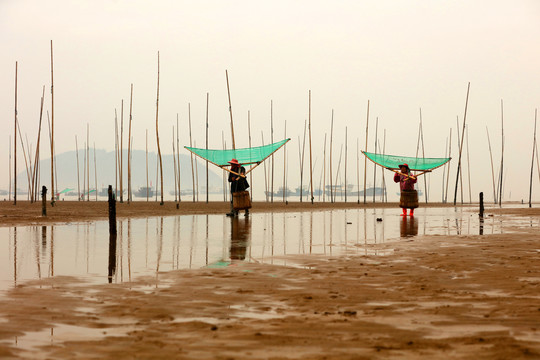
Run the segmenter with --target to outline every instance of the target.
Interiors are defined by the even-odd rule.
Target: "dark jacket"
[[[228,181],[231,183],[231,193],[248,190],[247,189],[249,188],[249,184],[246,177],[242,177],[232,173],[229,173]],[[242,167],[235,169],[231,169],[232,171],[240,173],[245,173],[245,169],[242,165]]]
[[[401,175],[397,173],[394,176],[394,182],[399,182],[400,184],[400,190],[403,191],[409,191],[414,190],[414,185],[417,181],[417,179],[410,178],[404,175]]]

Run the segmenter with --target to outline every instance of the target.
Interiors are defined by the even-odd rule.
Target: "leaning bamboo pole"
[[[534,168],[534,160],[536,144],[536,134],[537,114],[537,109],[535,109],[535,120],[533,138],[533,148],[532,153],[531,168],[530,179],[529,204],[529,208],[531,208],[532,204],[532,183]]]
[[[456,205],[458,184],[461,166],[461,161],[463,142],[463,136],[465,129],[467,111],[468,101],[470,86],[470,81],[468,84],[467,91],[465,107],[464,114],[463,127],[461,140],[461,144],[459,148],[458,167],[457,171],[456,182],[454,198],[454,205]]]
[[[77,183],[78,197],[78,201],[80,201],[81,194],[80,189],[80,176],[79,163],[78,146],[78,142],[77,135],[75,135],[76,149],[76,154],[77,162],[76,160],[77,166]]]
[[[489,133],[488,128],[486,125],[486,130],[489,150],[490,156],[491,165],[492,179],[493,192],[494,200],[495,205],[497,202],[497,198],[495,181],[494,166],[493,162],[492,149],[491,147]]]
[[[14,169],[13,173],[14,181],[14,185],[13,189],[14,193],[14,205],[18,204],[17,203],[17,123],[18,123],[17,119],[18,115],[17,104],[18,103],[17,98],[18,90],[17,92],[18,82],[18,62],[16,62],[15,71],[15,100],[14,123]]]
[[[132,116],[133,84],[131,84],[130,101],[129,123],[128,138],[128,188],[127,201],[129,205],[132,200],[131,176],[131,150],[132,152],[131,143]]]
[[[367,107],[367,111],[366,130],[366,134],[365,151],[367,151],[368,143],[368,139],[369,119],[369,112],[370,102],[368,99]],[[364,204],[366,204],[366,191],[367,171],[367,157],[365,157],[364,170]]]
[[[51,205],[54,206],[55,202],[55,190],[54,183],[55,185],[54,172],[54,159],[55,161],[54,154],[54,77],[53,68],[54,70],[53,61],[53,43],[51,39],[50,43],[51,51]]]
[[[163,179],[163,172],[162,159],[159,140],[158,113],[159,115],[159,79],[160,69],[159,54],[159,50],[158,53],[158,62],[157,85],[156,108],[156,138],[158,151],[159,161],[160,170],[161,182],[161,200],[160,205],[164,204],[163,196],[164,198]]]
[[[30,172],[29,172],[27,156],[25,146],[24,148],[24,143],[21,132],[18,122],[16,124],[18,131],[21,143],[21,147],[23,151],[23,157],[25,161],[25,163],[27,178],[28,188],[30,185]]]
[[[313,187],[313,171],[312,150],[312,142],[311,121],[311,90],[309,90],[309,137],[310,157],[310,175],[311,195],[311,203],[313,204],[314,200]]]
[[[45,86],[43,86],[41,101],[40,106],[40,114],[39,119],[38,132],[36,150],[35,158],[34,163],[35,164],[34,168],[34,172],[32,176],[32,180],[33,184],[32,186],[34,190],[34,194],[36,198],[33,200],[37,200],[37,196],[38,180],[37,182],[40,157],[40,141],[42,122],[44,99]]]
[[[192,188],[193,202],[195,202],[195,175],[194,168],[193,155],[192,152],[190,155],[191,159],[191,163],[192,183]],[[190,103],[188,103],[188,117],[189,129],[190,147],[193,147],[192,137],[191,116],[190,107]]]
[[[230,92],[228,76],[228,72],[226,69],[226,73],[227,91],[228,95],[229,109],[231,125],[232,144],[232,148],[233,150],[236,149],[235,144],[234,129],[233,120],[233,116],[232,109]]]

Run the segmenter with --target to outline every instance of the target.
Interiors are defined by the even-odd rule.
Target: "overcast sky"
[[[471,82],[467,117],[473,199],[481,191],[492,195],[492,182],[486,128],[489,132],[497,172],[501,153],[501,115],[505,122],[505,199],[528,199],[535,108],[540,107],[540,4],[537,0],[417,1],[389,0],[359,1],[232,1],[52,0],[48,1],[0,0],[0,118],[1,188],[8,189],[9,139],[13,140],[15,65],[18,61],[18,112],[21,131],[35,150],[41,92],[45,85],[45,110],[51,111],[51,39],[54,47],[54,109],[56,153],[75,150],[75,135],[83,143],[89,123],[91,144],[106,150],[114,150],[114,116],[124,99],[124,121],[129,117],[130,86],[133,84],[133,141],[135,149],[145,149],[145,133],[148,128],[150,150],[156,150],[155,122],[158,50],[160,54],[159,126],[162,152],[172,153],[172,129],[179,115],[181,145],[189,145],[188,107],[191,103],[192,134],[197,147],[204,147],[206,96],[209,92],[210,148],[222,148],[222,135],[230,148],[231,138],[225,70],[228,70],[237,147],[248,147],[247,115],[250,110],[252,145],[270,142],[270,106],[273,102],[274,142],[283,138],[287,122],[287,137],[293,138],[287,149],[289,187],[299,186],[299,144],[308,115],[308,91],[312,93],[312,132],[315,185],[319,183],[322,168],[324,139],[326,133],[328,164],[331,113],[334,109],[333,172],[338,166],[340,149],[345,143],[345,127],[348,134],[348,182],[356,185],[357,143],[364,150],[367,106],[370,100],[368,151],[374,150],[376,118],[381,148],[386,133],[385,153],[415,157],[421,108],[426,157],[444,157],[452,127],[452,188],[454,184],[457,161],[457,119],[463,121],[467,84]],[[442,168],[429,177],[434,201],[439,199],[442,185]],[[282,185],[284,151],[276,155],[276,188]],[[535,168],[536,199],[540,199],[539,178]],[[258,183],[264,182],[262,167],[255,171]],[[23,170],[24,161],[19,149],[18,171]],[[363,157],[360,161],[360,184],[363,188]],[[340,171],[344,171],[344,152]],[[373,178],[370,164],[368,180]]]

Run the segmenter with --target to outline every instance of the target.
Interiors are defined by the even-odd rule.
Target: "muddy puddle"
[[[419,208],[413,218],[400,216],[400,209],[353,209],[318,212],[286,213],[255,213],[247,217],[229,218],[222,215],[190,215],[120,220],[117,225],[118,233],[115,241],[108,235],[108,221],[75,224],[0,228],[0,293],[27,280],[41,279],[61,275],[76,276],[93,283],[119,283],[128,282],[139,276],[158,276],[162,272],[178,269],[230,266],[238,261],[263,262],[277,265],[296,266],[286,255],[363,255],[384,256],[393,252],[391,243],[401,241],[414,241],[416,237],[424,235],[453,235],[488,234],[508,232],[512,222],[495,217],[487,217],[481,222],[475,213],[462,208]]]

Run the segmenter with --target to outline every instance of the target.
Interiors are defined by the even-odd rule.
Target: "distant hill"
[[[68,187],[77,191],[78,178],[77,173],[77,158],[75,150],[57,155],[55,161],[58,178],[58,192]],[[115,184],[115,152],[96,149],[97,184],[99,189]],[[132,150],[132,187],[134,192],[140,187],[146,186],[146,152],[141,150]],[[191,159],[189,154],[180,154],[180,179],[182,192],[192,190],[193,186],[191,166]],[[174,190],[174,169],[173,154],[162,155],[164,189],[166,193]],[[148,154],[148,171],[149,183],[153,189],[156,184],[156,174],[158,174],[158,190],[160,183],[157,154],[153,152]],[[222,191],[223,183],[221,171],[209,163],[209,188],[215,191]],[[198,183],[200,191],[206,191],[206,163],[193,156],[194,162],[198,168]],[[40,161],[41,175],[40,184],[50,185],[50,158]],[[94,155],[94,150],[90,148],[89,163],[89,180],[91,189],[95,188]],[[79,170],[80,186],[82,191],[85,162],[84,151],[79,151]],[[128,171],[127,150],[123,151],[123,175],[124,189],[127,189],[127,177]],[[18,188],[27,190],[27,178],[26,169],[18,173]]]

